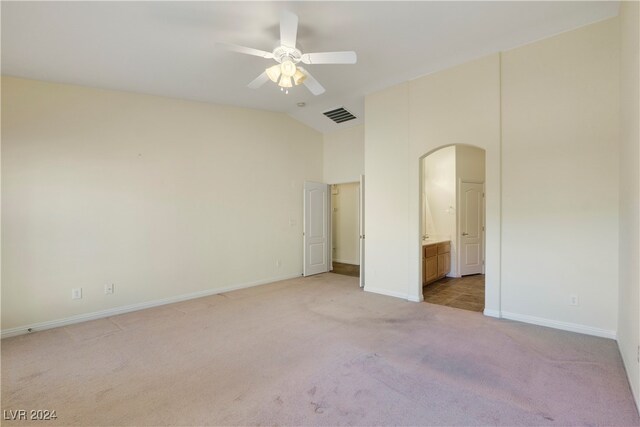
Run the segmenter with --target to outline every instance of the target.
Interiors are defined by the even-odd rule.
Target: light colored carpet
[[[484,317],[477,313],[428,304],[413,303],[360,291],[354,277],[326,274],[304,279],[296,279],[2,340],[2,409],[55,409],[59,419],[38,425],[636,425],[640,424],[615,341]]]

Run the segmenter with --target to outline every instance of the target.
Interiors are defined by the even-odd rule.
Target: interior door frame
[[[330,188],[329,195],[329,214],[330,226],[329,239],[330,243],[329,247],[330,259],[330,271],[333,271],[333,250],[332,246],[333,240],[332,218],[333,210],[331,192],[332,185],[358,184],[358,226],[359,238],[358,242],[359,252],[359,269],[360,273],[359,278],[359,284],[362,289],[364,286],[364,246],[365,233],[364,224],[365,220],[364,207],[364,175],[360,175],[359,180],[353,181],[347,181],[335,182],[328,184]]]
[[[360,248],[359,259],[360,264],[359,269],[359,284],[360,288],[364,288],[365,284],[365,270],[364,266],[365,262],[365,178],[363,174],[360,175],[359,198],[359,210],[358,214],[359,228],[359,250]]]

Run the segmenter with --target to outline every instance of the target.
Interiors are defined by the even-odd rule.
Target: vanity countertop
[[[423,246],[440,243],[444,242],[448,242],[451,240],[448,238],[439,238],[433,237],[435,238],[429,238],[425,240],[422,241],[422,246]]]

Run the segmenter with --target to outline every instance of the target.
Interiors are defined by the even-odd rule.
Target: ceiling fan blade
[[[266,72],[266,71],[261,74],[258,77],[248,84],[248,87],[252,89],[256,89],[262,86],[269,78]]]
[[[357,56],[355,52],[351,51],[344,51],[342,52],[332,52],[310,53],[302,55],[301,61],[306,64],[355,64],[357,61]]]
[[[309,90],[313,95],[319,95],[325,92],[325,88],[307,71],[301,67],[297,67],[306,77],[303,83]]]
[[[281,45],[286,46],[291,48],[295,48],[296,44],[297,33],[298,25],[298,16],[291,12],[283,9],[280,16],[280,41]]]
[[[269,59],[273,58],[273,53],[265,51],[247,47],[224,43],[217,43],[218,46],[227,50],[236,52],[260,57]]]

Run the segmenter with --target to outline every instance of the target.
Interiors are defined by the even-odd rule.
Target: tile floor
[[[355,277],[359,277],[359,266],[350,264],[335,262],[334,260],[333,264],[333,268],[332,273],[345,275]]]
[[[452,278],[446,277],[430,284],[424,286],[423,293],[425,302],[467,310],[481,312],[484,310],[484,299],[485,279],[485,275],[473,275],[460,278]]]

